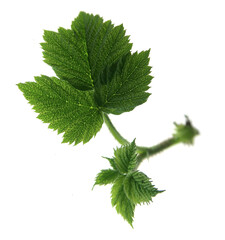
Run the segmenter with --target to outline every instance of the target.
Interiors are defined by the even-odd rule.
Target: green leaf
[[[114,183],[118,176],[120,175],[119,172],[111,169],[104,169],[106,170],[101,170],[101,171],[96,177],[94,186],[97,185],[105,185]]]
[[[56,130],[60,133],[64,132],[63,138],[63,142],[73,143],[77,144],[82,141],[85,143],[89,141],[101,128],[103,121],[101,113],[96,105],[93,95],[93,91],[81,91],[74,88],[66,81],[60,80],[54,77],[41,76],[35,78],[36,82],[30,82],[18,84],[19,89],[23,92],[25,97],[31,105],[34,105],[33,109],[39,114],[37,117],[46,123],[50,123],[49,128]]]
[[[113,207],[115,206],[117,213],[122,215],[125,220],[133,227],[132,225],[133,221],[135,206],[135,204],[133,203],[128,199],[124,190],[123,182],[125,178],[125,176],[119,176],[116,180],[112,187],[111,194],[111,202]]]
[[[125,145],[121,147],[116,149],[114,152],[114,161],[117,168],[119,172],[123,173],[127,173],[133,170],[136,166],[136,159],[137,155],[136,152],[136,148],[135,139],[131,144]]]
[[[163,191],[160,191],[156,188],[152,184],[150,180],[144,173],[137,171],[134,172],[130,174],[128,174],[124,180],[124,190],[128,198],[135,204],[148,203],[151,201],[152,201],[152,197],[156,196],[159,193]]]
[[[111,183],[113,184],[111,191],[111,202],[113,207],[115,206],[117,213],[121,214],[126,221],[132,226],[134,215],[135,205],[143,203],[149,203],[158,193],[163,192],[154,187],[151,182],[149,178],[143,173],[136,170],[137,162],[136,146],[135,140],[131,143],[116,149],[114,152],[114,158],[106,158],[109,162],[113,169],[102,170],[97,176],[96,179],[95,184],[104,185]]]
[[[91,70],[92,79],[94,80],[94,84],[97,81],[100,74],[105,68],[107,66],[112,64],[128,53],[130,52],[132,46],[129,42],[129,37],[125,35],[125,31],[122,25],[114,27],[114,25],[109,21],[103,22],[103,19],[98,15],[88,14],[84,12],[80,12],[79,16],[74,20],[71,27],[75,34],[79,36],[86,44],[87,48],[89,63]]]
[[[112,158],[102,157],[108,160],[111,166],[114,170],[118,171],[118,169],[115,163],[114,158]]]
[[[99,16],[80,12],[79,16],[72,22],[71,29],[67,30],[59,27],[58,32],[49,31],[45,31],[43,37],[45,42],[40,44],[42,45],[45,62],[51,66],[59,78],[69,81],[75,88],[82,90],[89,90],[94,88],[94,84],[98,79],[99,75],[107,65],[110,65],[119,60],[123,56],[130,52],[132,46],[129,42],[129,37],[125,35],[125,31],[122,25],[114,27],[110,20],[103,23],[103,19]]]
[[[75,31],[59,28],[58,32],[48,31],[44,31],[44,35],[43,37],[45,41],[44,43],[41,43],[43,50],[44,61],[52,67],[58,77],[67,81],[76,88],[82,90],[86,90],[93,89],[93,81],[91,75],[91,70],[89,64],[86,42],[78,35],[73,32]]]
[[[146,92],[149,88],[148,84],[149,85],[153,77],[149,75],[151,68],[148,64],[149,64],[149,51],[144,51],[139,53],[129,54],[120,59],[118,62],[106,67],[100,76],[96,88],[95,97],[98,104],[104,112],[108,113],[119,114],[133,110],[137,106],[142,104],[148,100],[150,93]]]
[[[86,142],[100,130],[102,123],[102,111],[119,114],[125,111],[130,111],[136,106],[146,101],[149,95],[146,91],[151,80],[151,77],[145,75],[150,73],[149,60],[148,56],[149,51],[131,55],[130,52],[132,45],[129,41],[129,36],[125,36],[125,31],[123,25],[115,26],[109,21],[104,22],[100,16],[80,12],[77,18],[73,21],[70,29],[59,28],[57,32],[49,31],[44,31],[43,37],[45,42],[41,43],[43,50],[44,61],[52,67],[59,79],[54,78],[44,77],[50,92],[42,90],[48,88],[41,80],[23,85],[19,85],[28,100],[33,103],[34,107],[39,114],[39,118],[45,122],[50,123],[49,127],[60,132],[65,132],[63,142],[75,143]],[[62,88],[60,91],[65,93],[63,97],[53,98],[49,95],[53,95],[56,85],[58,90]],[[64,88],[69,89],[69,92],[61,90]],[[87,91],[87,93],[81,93],[81,91]]]

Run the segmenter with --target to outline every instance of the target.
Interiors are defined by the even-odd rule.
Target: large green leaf
[[[95,103],[93,95],[93,91],[81,91],[76,89],[67,82],[54,77],[41,76],[35,78],[36,82],[19,83],[18,86],[23,93],[25,97],[33,107],[36,112],[39,113],[38,118],[46,123],[50,123],[49,128],[56,130],[60,133],[64,132],[63,138],[64,138],[63,142],[73,143],[77,144],[82,141],[85,143],[89,141],[101,128],[103,121],[101,113]]]
[[[64,133],[64,142],[74,143],[86,142],[100,130],[102,123],[102,112],[117,114],[132,110],[137,106],[145,102],[149,96],[148,89],[148,85],[151,81],[149,62],[149,51],[131,54],[130,52],[132,45],[129,41],[129,36],[125,36],[125,31],[123,25],[115,26],[109,21],[104,22],[102,18],[98,15],[88,14],[81,11],[77,18],[73,21],[70,29],[59,28],[57,32],[49,31],[45,31],[43,37],[45,41],[41,45],[43,49],[44,61],[52,67],[59,79],[44,76],[36,79],[36,83],[28,83],[19,85],[25,96],[31,102],[33,102],[34,108],[40,113],[39,118],[46,122],[50,123],[49,127]],[[63,98],[49,98],[55,91],[54,87],[65,89]],[[47,92],[42,89],[47,89],[47,83],[50,86]],[[81,92],[86,90],[86,94]]]
[[[96,88],[95,97],[98,104],[104,112],[108,113],[119,114],[133,110],[137,106],[146,102],[150,94],[151,93],[145,92],[149,89],[149,85],[153,77],[149,76],[151,68],[148,64],[149,64],[149,51],[144,51],[139,53],[135,52],[134,54],[128,54],[115,63],[110,66],[107,66],[101,74],[95,88]]]
[[[123,56],[129,52],[132,46],[129,42],[129,37],[125,35],[125,31],[122,25],[114,27],[111,21],[103,22],[103,19],[99,16],[80,12],[79,16],[72,22],[71,30],[67,30],[62,28],[58,28],[58,32],[49,31],[45,31],[43,37],[45,42],[41,43],[46,64],[47,63],[51,66],[59,78],[69,81],[74,87],[83,90],[94,89],[94,84],[97,80],[99,75],[107,65],[110,65],[118,60]]]
[[[149,56],[149,51],[145,51],[138,53],[131,54],[130,52],[132,45],[129,41],[129,37],[125,35],[125,31],[123,25],[115,26],[109,21],[104,22],[102,18],[98,15],[88,14],[81,11],[78,16],[72,23],[70,31],[59,27],[58,32],[48,31],[44,31],[44,38],[45,42],[41,44],[43,49],[44,61],[54,68],[53,69],[58,77],[69,82],[76,88],[82,90],[86,90],[95,89],[95,98],[102,111],[108,113],[119,114],[133,110],[137,106],[143,104],[148,98],[150,94],[147,91],[152,78],[150,75]]]

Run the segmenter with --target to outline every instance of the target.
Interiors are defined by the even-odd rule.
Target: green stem
[[[178,138],[172,137],[158,144],[148,148],[145,148],[145,151],[139,154],[137,158],[137,164],[136,169],[138,168],[142,161],[146,158],[148,158],[172,146],[181,142]]]
[[[128,142],[125,138],[124,139],[121,135],[116,129],[112,123],[110,119],[107,114],[103,113],[103,118],[109,130],[116,140],[122,145],[123,145],[129,144],[129,140]]]
[[[107,114],[103,113],[103,117],[104,121],[108,128],[111,133],[114,137],[121,145],[125,145],[130,143],[129,141],[122,137],[120,133],[117,130],[111,121]],[[138,146],[137,147],[137,152],[140,153],[146,152],[147,151],[145,150],[149,148]]]
[[[152,156],[174,145],[180,143],[189,144],[193,144],[194,137],[199,134],[199,131],[193,127],[188,117],[186,115],[186,123],[184,124],[179,124],[175,123],[176,130],[172,137],[158,144],[151,147],[143,147],[137,146],[137,154],[138,152],[137,160],[137,164],[136,169],[137,169],[143,160]],[[115,128],[107,114],[103,113],[103,117],[106,124],[109,130],[116,140],[122,145],[124,145],[129,144],[129,141],[122,137],[120,133]]]

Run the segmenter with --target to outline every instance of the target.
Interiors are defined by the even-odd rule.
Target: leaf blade
[[[127,196],[134,204],[149,203],[152,201],[152,197],[156,196],[159,193],[164,191],[160,191],[156,188],[152,184],[149,178],[143,173],[139,171],[136,171],[132,173],[127,175],[124,181],[124,189]]]
[[[82,90],[88,90],[93,89],[93,81],[91,77],[91,70],[89,64],[87,51],[86,47],[86,43],[77,35],[71,30],[67,30],[63,28],[59,28],[57,32],[49,31],[45,30],[43,37],[45,42],[41,44],[43,51],[44,61],[52,67],[58,77],[67,81],[76,88]]]
[[[94,186],[97,185],[105,185],[114,183],[119,175],[120,175],[119,172],[112,169],[106,169],[102,170],[98,173],[96,177]]]
[[[136,152],[136,148],[135,139],[132,143],[128,144],[114,150],[114,161],[117,168],[121,173],[127,173],[131,171],[135,168],[137,163],[136,160],[137,155]]]
[[[106,69],[104,71],[100,77],[98,84],[96,88],[96,92],[95,96],[98,103],[102,108],[102,112],[103,111],[107,113],[118,114],[131,111],[136,107],[146,102],[150,95],[147,91],[153,77],[150,75],[152,67],[148,66],[149,62],[149,56],[150,50],[146,51],[143,51],[139,53],[129,54],[119,60],[116,64],[112,65]],[[102,79],[107,79],[107,81],[103,83]]]
[[[43,75],[40,77],[36,77],[34,82],[21,83],[17,85],[23,93],[25,97],[33,107],[36,112],[39,113],[38,118],[44,122],[49,124],[49,128],[56,130],[60,133],[64,132],[63,138],[63,142],[73,143],[77,144],[81,142],[86,143],[100,130],[103,123],[101,113],[95,103],[92,91],[80,91],[71,86],[68,82],[53,77],[51,78]]]
[[[122,216],[133,228],[133,224],[132,226],[134,216],[135,204],[130,201],[127,197],[124,191],[124,189],[123,182],[125,177],[123,176],[119,176],[121,177],[118,177],[112,187],[111,194],[111,202],[113,207],[115,207],[118,214],[122,215]]]

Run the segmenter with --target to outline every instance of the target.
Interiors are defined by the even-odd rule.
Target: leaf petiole
[[[113,136],[121,145],[125,145],[130,143],[130,142],[121,136],[121,135],[114,126],[110,119],[106,113],[102,113],[104,121],[107,126],[109,130]]]

